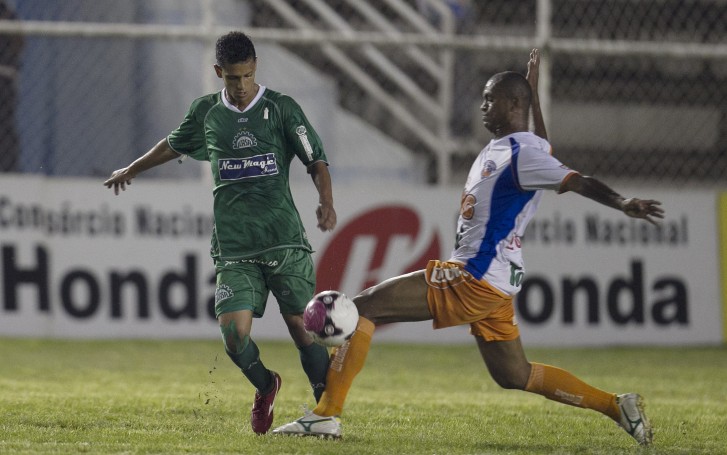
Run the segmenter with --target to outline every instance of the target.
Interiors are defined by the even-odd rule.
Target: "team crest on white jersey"
[[[240,149],[252,147],[257,145],[257,141],[254,135],[248,131],[241,131],[233,138],[233,149]]]
[[[492,160],[486,160],[483,166],[481,173],[482,177],[489,177],[497,168],[497,164]]]

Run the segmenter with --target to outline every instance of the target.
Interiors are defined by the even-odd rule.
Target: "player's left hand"
[[[662,219],[664,218],[664,210],[660,207],[661,203],[655,200],[644,200],[636,198],[630,198],[624,200],[621,205],[622,211],[630,217],[644,219],[655,225],[659,224],[651,217]]]
[[[316,212],[318,223],[317,227],[323,232],[333,230],[337,223],[337,216],[335,210],[332,205],[319,204],[316,210]]]
[[[540,55],[539,49],[535,48],[530,52],[530,59],[527,65],[527,73],[526,78],[529,84],[534,95],[537,95],[537,91],[539,75]]]

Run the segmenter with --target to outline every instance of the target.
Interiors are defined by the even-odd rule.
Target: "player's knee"
[[[514,381],[509,378],[499,378],[501,379],[496,379],[496,383],[501,387],[504,389],[515,390],[522,390],[523,388],[521,385]]]
[[[523,390],[527,382],[527,377],[523,377],[523,375],[513,371],[502,371],[491,375],[498,385],[504,389],[519,390]]]
[[[236,329],[234,322],[220,326],[226,353],[230,359],[245,373],[251,366],[259,362],[259,351],[255,343],[251,339],[248,334],[242,333]]]
[[[230,355],[240,355],[245,349],[249,342],[249,336],[241,334],[238,330],[234,321],[230,321],[228,324],[224,324],[220,326],[223,341],[226,351]]]
[[[311,337],[305,329],[303,317],[302,315],[283,315],[283,319],[286,324],[288,331],[297,347],[310,345],[313,341]]]

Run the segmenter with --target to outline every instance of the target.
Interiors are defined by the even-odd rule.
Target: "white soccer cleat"
[[[342,431],[342,426],[339,418],[334,416],[326,417],[317,415],[311,411],[307,411],[304,416],[290,423],[280,426],[272,431],[273,434],[277,434],[301,436],[315,436],[325,438],[330,438],[337,439],[341,437]]]
[[[621,413],[619,425],[641,445],[648,446],[652,443],[653,434],[651,425],[644,411],[645,404],[643,398],[639,395],[635,393],[628,393],[626,394],[618,395],[616,399]]]

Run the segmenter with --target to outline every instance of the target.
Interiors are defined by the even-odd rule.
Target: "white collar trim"
[[[221,97],[225,106],[229,109],[233,111],[238,113],[242,113],[246,112],[255,106],[259,99],[261,99],[266,89],[266,87],[262,85],[259,85],[259,89],[257,94],[253,100],[246,107],[242,112],[235,106],[230,103],[226,95],[226,90],[224,87],[221,91]]]

